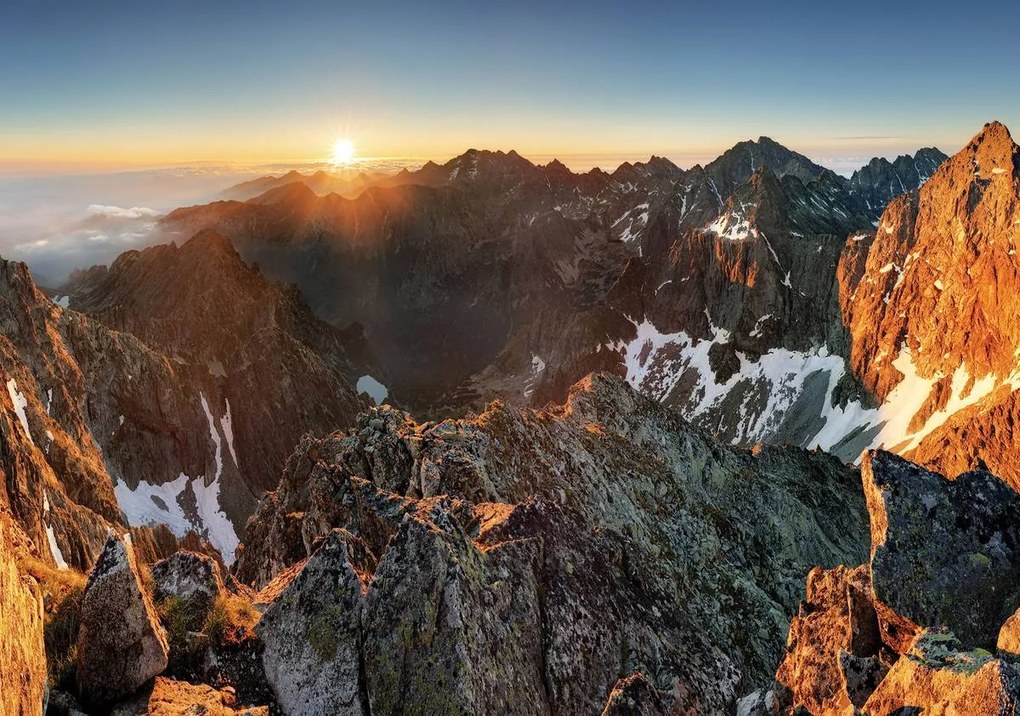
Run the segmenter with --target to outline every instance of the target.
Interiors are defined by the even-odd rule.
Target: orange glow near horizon
[[[441,123],[420,123],[411,132],[404,121],[381,119],[375,122],[314,120],[303,123],[286,121],[230,127],[182,123],[169,133],[161,127],[111,122],[100,127],[81,127],[63,134],[29,126],[0,135],[0,174],[36,171],[102,171],[184,166],[243,166],[325,164],[341,167],[357,164],[368,166],[376,159],[444,162],[471,148],[509,151],[513,149],[526,158],[543,163],[555,157],[574,169],[585,170],[597,165],[610,171],[624,161],[645,161],[652,153],[669,158],[683,168],[709,161],[737,142],[764,133],[824,164],[824,157],[858,157],[861,164],[876,154],[890,156],[934,144],[953,151],[955,142],[929,138],[924,141],[899,138],[856,138],[832,139],[816,128],[793,127],[786,133],[725,127],[665,126],[651,128],[618,124],[607,119],[593,118],[584,125],[561,126],[555,121],[524,130],[518,117],[508,116],[484,125],[448,118]]]

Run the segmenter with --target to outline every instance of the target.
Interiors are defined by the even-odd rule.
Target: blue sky
[[[359,2],[217,3],[177,0],[169,3],[50,2],[6,3],[0,13],[0,165],[149,166],[197,162],[313,161],[324,157],[335,138],[348,135],[365,155],[446,158],[470,146],[519,150],[528,155],[668,155],[684,165],[712,156],[736,141],[765,134],[828,163],[876,154],[889,155],[930,143],[954,152],[990,118],[1020,125],[1020,2],[768,2],[580,3]]]

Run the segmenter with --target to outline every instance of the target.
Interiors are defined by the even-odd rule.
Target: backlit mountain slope
[[[276,277],[296,282],[318,314],[338,326],[358,321],[397,390],[419,412],[448,414],[499,396],[535,404],[562,399],[570,385],[594,369],[615,372],[649,394],[684,408],[700,423],[739,443],[782,438],[806,445],[817,436],[828,397],[855,394],[842,366],[848,344],[839,316],[836,264],[846,236],[869,229],[871,221],[842,179],[768,139],[742,143],[706,166],[683,171],[664,158],[576,175],[557,162],[537,167],[515,153],[470,151],[444,165],[429,164],[398,188],[370,188],[355,199],[317,195],[300,182],[281,187],[246,203],[224,202],[174,211],[164,225],[185,235],[208,226],[230,237],[242,255]],[[815,417],[796,421],[787,414],[798,401],[809,403]]]

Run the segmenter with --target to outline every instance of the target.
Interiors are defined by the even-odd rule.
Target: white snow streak
[[[25,409],[28,404],[27,400],[23,394],[18,391],[16,379],[12,378],[7,381],[6,386],[16,414],[30,442],[34,443],[30,430]]]

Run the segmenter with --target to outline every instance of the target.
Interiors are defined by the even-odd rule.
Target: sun
[[[337,165],[348,165],[354,163],[356,156],[356,151],[354,143],[348,139],[338,139],[333,146],[333,155],[330,163]]]

